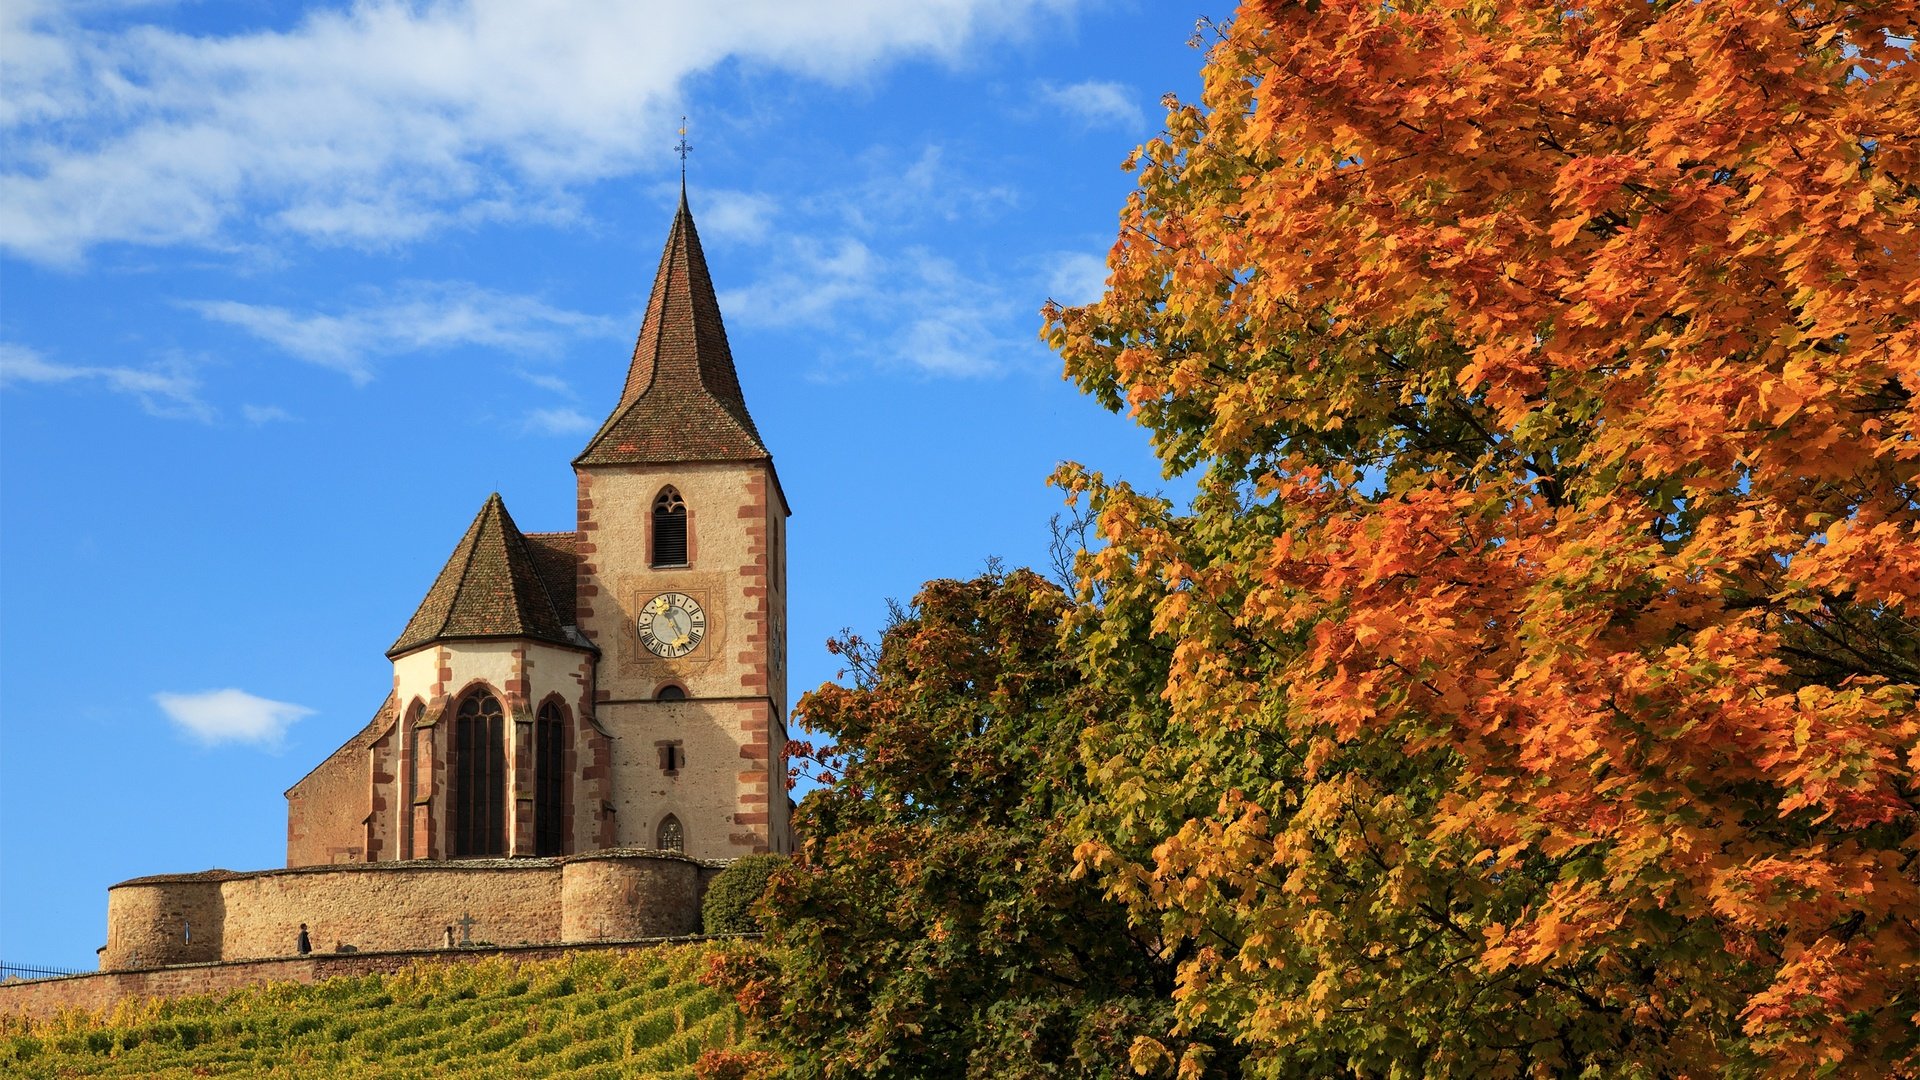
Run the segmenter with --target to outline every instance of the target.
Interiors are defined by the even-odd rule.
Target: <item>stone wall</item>
[[[394,723],[395,698],[389,694],[367,726],[352,737],[288,790],[288,866],[362,862],[368,858],[367,830],[369,750],[384,728]]]
[[[496,945],[543,944],[693,934],[700,929],[699,901],[717,867],[675,853],[616,851],[561,858],[411,862],[305,867],[247,873],[221,871],[134,879],[112,887],[108,894],[108,940],[100,958],[103,971],[128,970],[186,963],[264,959],[294,955],[299,925],[307,924],[315,953],[330,953],[345,945],[364,952],[429,949],[443,945],[447,927],[471,916],[471,940]]]
[[[0,983],[0,1015],[45,1019],[65,1010],[103,1011],[128,998],[164,998],[217,993],[273,982],[313,983],[329,978],[394,972],[419,962],[460,962],[494,956],[531,960],[552,958],[576,951],[610,949],[623,950],[705,939],[681,938],[482,948],[468,948],[327,954],[259,960],[204,963],[155,969],[105,972],[49,979]]]

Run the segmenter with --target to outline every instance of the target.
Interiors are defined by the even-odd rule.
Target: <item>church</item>
[[[288,790],[287,868],[239,873],[220,869],[133,879],[109,888],[104,970],[127,971],[284,957],[309,926],[321,951],[427,950],[454,945],[452,922],[462,924],[461,944],[537,946],[649,940],[699,931],[699,896],[726,861],[746,854],[792,851],[785,769],[787,504],[770,454],[747,408],[684,186],[617,402],[572,464],[577,497],[571,530],[523,532],[497,492],[485,499],[389,649],[392,683],[370,721]]]
[[[577,490],[577,520],[566,531],[522,532],[497,493],[486,499],[390,649],[392,688],[367,725],[288,791],[288,865],[572,855],[613,848],[662,849],[710,860],[790,849],[784,751],[787,506],[772,459],[747,409],[684,187],[618,402],[572,464]]]

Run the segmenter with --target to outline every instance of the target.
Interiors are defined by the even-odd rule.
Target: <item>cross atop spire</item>
[[[683,115],[681,125],[679,129],[679,140],[675,147],[681,163],[681,176],[683,197],[686,189],[686,180],[687,158],[693,148],[686,139],[687,129],[687,117]]]

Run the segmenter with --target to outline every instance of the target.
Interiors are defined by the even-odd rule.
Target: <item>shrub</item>
[[[703,930],[710,934],[759,932],[763,929],[751,912],[751,907],[762,895],[772,874],[789,861],[784,855],[760,854],[738,858],[712,881],[706,893],[702,907]]]

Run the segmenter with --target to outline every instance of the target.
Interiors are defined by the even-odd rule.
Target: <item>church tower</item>
[[[609,795],[593,815],[601,830],[597,846],[679,849],[702,859],[790,849],[784,755],[786,699],[786,502],[771,458],[746,407],[697,232],[683,189],[618,404],[573,463],[577,485],[577,626],[599,653],[592,714],[611,744]]]
[[[668,849],[711,860],[791,848],[784,767],[786,694],[786,503],[771,458],[745,405],[711,281],[683,188],[618,404],[573,464],[578,494],[573,532],[522,532],[497,493],[488,497],[387,656],[394,662],[392,690],[366,726],[288,790],[288,864],[572,856],[616,848]]]

